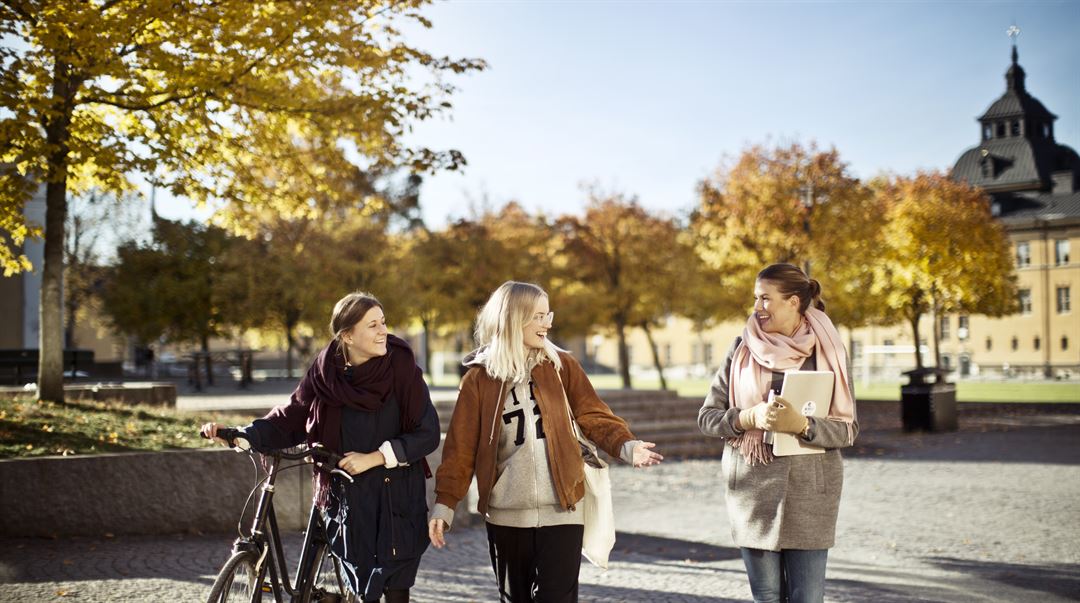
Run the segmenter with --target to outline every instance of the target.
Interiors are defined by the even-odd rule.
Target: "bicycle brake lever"
[[[351,483],[355,483],[354,482],[353,476],[349,474],[345,471],[341,469],[334,469],[329,472],[332,474],[338,474],[342,476],[346,479]]]

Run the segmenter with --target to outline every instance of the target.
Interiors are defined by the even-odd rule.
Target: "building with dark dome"
[[[1012,63],[1006,73],[1006,91],[978,119],[980,126],[980,144],[965,151],[953,167],[953,177],[984,189],[991,195],[994,213],[1005,219],[1040,217],[1064,215],[1080,216],[1080,157],[1075,150],[1054,140],[1054,123],[1058,118],[1026,90],[1026,73],[1018,62],[1018,54],[1015,45],[1012,51]]]
[[[1072,251],[1080,246],[1080,157],[1075,150],[1056,141],[1054,129],[1057,117],[1027,90],[1026,74],[1018,61],[1018,53],[1014,44],[1011,63],[1005,74],[1006,90],[979,118],[979,144],[961,153],[951,176],[983,189],[990,195],[992,213],[1004,223],[1014,247],[1020,298],[1020,314],[1000,319],[972,317],[963,342],[958,339],[943,347],[960,363],[961,372],[973,362],[1013,373],[1058,377],[1080,377],[1080,311],[1072,311],[1072,298],[1080,286],[1080,261]],[[938,328],[948,334],[950,317],[942,317]],[[1078,120],[1080,114],[1066,117]]]

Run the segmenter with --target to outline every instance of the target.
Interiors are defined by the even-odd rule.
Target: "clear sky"
[[[432,227],[469,213],[469,204],[485,198],[494,206],[516,199],[529,209],[552,214],[580,211],[586,197],[579,185],[587,182],[638,196],[645,206],[680,214],[695,205],[695,185],[715,169],[725,155],[734,156],[749,143],[798,140],[836,147],[858,177],[870,177],[882,171],[909,173],[919,169],[949,169],[961,152],[979,142],[977,118],[1004,90],[1010,50],[1006,29],[1014,22],[1023,30],[1018,40],[1020,62],[1027,73],[1027,89],[1058,116],[1055,133],[1059,142],[1080,149],[1080,2],[635,2],[475,1],[453,0],[426,8],[434,29],[415,33],[411,42],[439,54],[484,58],[491,68],[459,79],[451,118],[420,124],[410,138],[415,144],[463,151],[469,163],[463,173],[428,177],[420,198],[425,218]]]

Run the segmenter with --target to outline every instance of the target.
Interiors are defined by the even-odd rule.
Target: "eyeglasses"
[[[552,326],[554,317],[554,312],[549,312],[545,314],[541,313],[535,313],[531,321],[541,326]]]

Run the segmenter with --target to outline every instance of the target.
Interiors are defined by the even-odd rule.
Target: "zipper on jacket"
[[[570,497],[564,494],[563,490],[561,472],[557,459],[557,447],[549,435],[546,447],[550,453],[548,457],[548,461],[551,465],[552,478],[555,483],[557,495],[559,498],[560,506],[571,511],[575,511],[575,504],[566,505]],[[537,405],[539,408],[541,398],[539,387],[536,391]],[[543,411],[540,415],[543,416]],[[550,432],[545,431],[546,434]]]
[[[396,557],[396,534],[394,522],[394,509],[390,484],[390,477],[384,477],[384,482],[386,489],[389,508],[389,514],[391,533],[391,543],[392,555]]]

